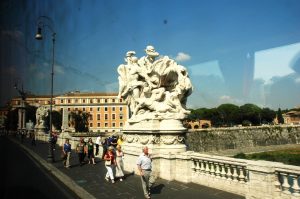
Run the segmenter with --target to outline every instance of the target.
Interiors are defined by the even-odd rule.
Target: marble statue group
[[[136,55],[135,51],[127,51],[125,58],[125,64],[121,64],[118,68],[119,80],[119,97],[125,99],[130,109],[131,116],[128,122],[132,123],[150,119],[176,119],[181,120],[185,118],[189,112],[186,109],[186,104],[187,98],[192,92],[193,88],[187,71],[185,67],[177,64],[175,60],[171,59],[167,56],[160,57],[158,52],[156,52],[154,46],[147,46],[145,50],[146,55],[138,59]]]

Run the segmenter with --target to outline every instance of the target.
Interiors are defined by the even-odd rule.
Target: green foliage
[[[250,121],[253,125],[259,125],[261,122],[261,108],[253,104],[246,104],[240,107],[240,111],[242,116],[242,121],[246,120]]]
[[[59,111],[52,110],[52,125],[53,125],[55,129],[60,130],[61,130],[62,122],[62,112],[57,112]],[[45,125],[49,130],[50,124],[50,110],[49,113],[47,117],[45,119]]]
[[[75,127],[74,127],[76,132],[88,132],[89,130],[88,119],[89,121],[90,114],[86,112],[78,111],[76,112],[71,112],[71,116],[73,119],[75,123]]]
[[[246,155],[243,153],[239,153],[235,155],[232,157],[242,159],[246,159]]]
[[[284,122],[284,118],[283,118],[281,109],[279,108],[277,112],[277,116],[278,122],[279,124],[283,124]]]
[[[27,107],[26,105],[26,123],[29,122],[30,119],[33,123],[36,123],[36,113],[37,107],[28,105]]]
[[[257,160],[263,160],[277,162],[281,162],[285,164],[300,166],[300,148],[296,148],[291,149],[283,150],[278,151],[266,152],[252,154],[246,155],[242,153],[240,153],[234,156],[234,158],[248,159]]]
[[[18,109],[10,109],[7,115],[7,118],[5,120],[4,125],[6,129],[7,130],[11,130],[15,131],[17,130],[18,118]]]

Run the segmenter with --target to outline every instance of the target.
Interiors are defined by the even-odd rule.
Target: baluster
[[[232,180],[232,176],[231,169],[230,165],[226,165],[227,170],[226,177],[227,175],[227,180],[231,180],[230,181]]]
[[[211,176],[215,176],[215,173],[214,162],[210,162],[210,174]]]
[[[280,192],[281,190],[280,175],[281,174],[277,171],[275,171],[275,178],[274,182],[275,190],[276,192]]]
[[[238,175],[239,179],[240,184],[241,183],[245,183],[244,167],[240,166],[239,169],[239,177]]]
[[[283,180],[282,187],[284,193],[289,194],[290,194],[289,187],[290,189],[290,186],[288,182],[288,174],[286,173],[281,173],[282,175]]]
[[[220,178],[220,164],[219,163],[215,163],[216,167],[216,173],[215,171],[216,175],[216,178]]]
[[[201,162],[201,174],[204,174],[205,172],[205,167],[203,159]]]
[[[192,160],[192,164],[191,168],[193,171],[194,173],[195,171],[195,164],[196,162],[193,158]]]
[[[199,174],[200,170],[200,165],[199,167],[200,162],[198,161],[196,161],[196,168],[195,169],[198,174]]]
[[[233,180],[234,182],[238,182],[237,177],[238,177],[237,172],[237,168],[234,164],[233,167],[233,175],[232,173]]]
[[[209,175],[210,173],[209,162],[207,161],[205,161],[206,165],[206,167],[205,171],[206,175]]]
[[[222,178],[221,176],[222,179],[226,179],[225,165],[224,163],[221,163],[221,174]]]
[[[293,180],[293,184],[292,188],[294,192],[293,195],[296,196],[300,196],[300,188],[298,184],[298,180],[299,176],[297,175],[289,175],[291,176]]]

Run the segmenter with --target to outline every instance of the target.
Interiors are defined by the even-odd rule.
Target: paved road
[[[69,169],[64,168],[61,161],[59,158],[60,151],[58,148],[55,152],[56,162],[51,164],[45,163],[41,163],[45,166],[49,165],[52,167],[45,172],[51,172],[55,175],[61,177],[64,183],[67,183],[69,188],[77,193],[82,193],[81,198],[117,199],[136,199],[143,198],[143,193],[139,176],[128,173],[126,175],[126,179],[122,182],[118,181],[114,184],[106,182],[104,178],[106,171],[104,164],[98,157],[97,160],[97,165],[84,164],[81,168],[78,163],[77,157],[73,151],[71,161],[72,167]],[[244,197],[219,190],[206,187],[190,183],[186,184],[173,181],[169,181],[158,179],[154,186],[151,198],[164,199],[200,198],[203,199],[243,199]],[[22,145],[17,139],[12,137],[13,145],[20,145],[32,155],[36,159],[34,161],[45,162],[47,156],[48,144],[40,141],[38,142],[36,147],[30,145],[30,141],[26,139]]]
[[[59,181],[52,176],[45,172],[44,168],[35,161],[29,156],[25,154],[25,151],[23,150],[4,136],[0,136],[0,150],[2,155],[1,164],[1,187],[0,198],[5,199],[39,198],[48,199],[57,198],[55,199],[66,198],[79,198]]]

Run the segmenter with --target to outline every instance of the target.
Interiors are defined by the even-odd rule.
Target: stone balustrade
[[[300,167],[295,166],[279,165],[275,167],[275,180],[274,184],[276,188],[276,192],[279,192],[283,199],[284,198],[291,198],[291,196],[294,196],[300,198],[300,186],[299,188],[300,180]]]

